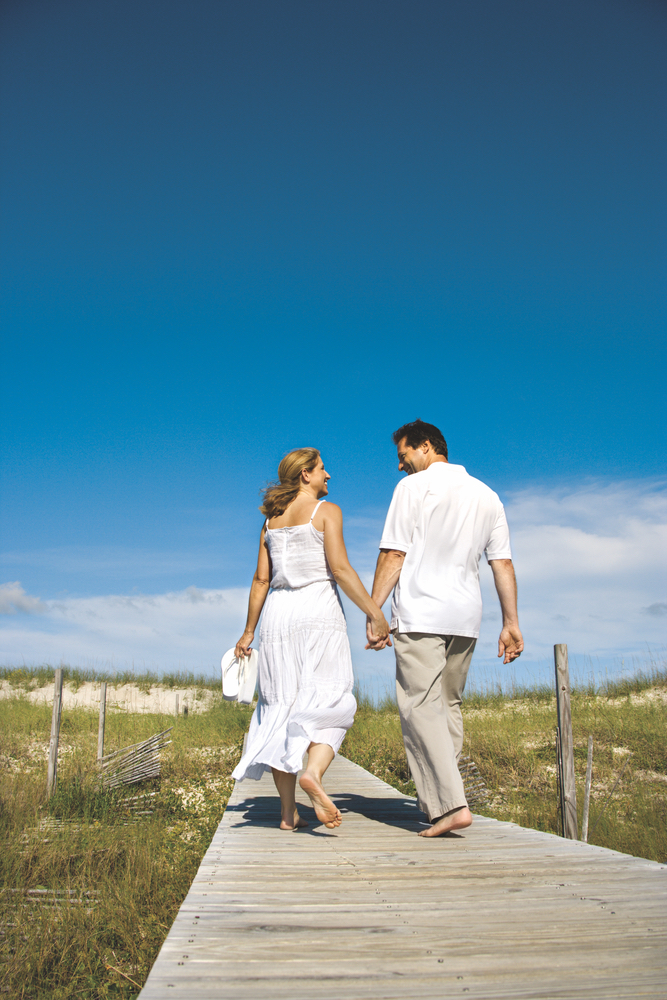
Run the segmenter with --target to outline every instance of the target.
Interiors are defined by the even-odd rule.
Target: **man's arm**
[[[510,663],[520,655],[524,647],[523,637],[519,627],[517,603],[517,585],[512,559],[495,559],[489,561],[494,577],[494,581],[500,602],[503,619],[503,626],[500,634],[498,646],[498,656],[504,656],[504,664]]]
[[[372,591],[372,598],[378,606],[382,607],[398,581],[405,557],[405,553],[398,550],[386,550],[382,549],[378,557]],[[367,620],[367,632],[368,644],[365,648],[370,648],[378,650],[391,645],[391,640],[387,638],[378,642],[373,635],[370,621]]]

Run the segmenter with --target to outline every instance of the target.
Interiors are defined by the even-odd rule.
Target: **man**
[[[381,608],[393,589],[391,629],[395,646],[397,697],[406,752],[419,803],[432,825],[419,836],[434,837],[469,826],[472,821],[458,767],[463,741],[462,696],[481,621],[482,605],[479,583],[479,561],[483,551],[491,567],[504,619],[497,652],[509,664],[523,651],[523,640],[518,621],[516,580],[512,562],[508,527],[502,502],[488,486],[468,475],[464,466],[449,464],[446,441],[436,426],[417,420],[398,429],[392,436],[398,452],[399,470],[408,474],[396,487],[385,523],[371,597]],[[368,626],[368,648],[379,649],[392,644],[390,639],[378,641]]]

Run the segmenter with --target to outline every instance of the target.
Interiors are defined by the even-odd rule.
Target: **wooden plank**
[[[105,720],[106,714],[106,706],[107,682],[101,682],[100,689],[100,703],[99,712],[98,735],[98,743],[97,760],[101,761],[104,755]]]
[[[58,749],[62,707],[63,668],[56,668],[55,673],[53,706],[47,772],[47,794],[49,798],[55,792],[57,781]]]
[[[196,1000],[293,1000],[294,996],[331,1000],[473,997],[479,1000],[507,998],[664,998],[667,978],[667,866],[480,816],[463,833],[433,840],[416,837],[423,817],[412,800],[345,759],[337,756],[327,775],[327,788],[343,812],[343,826],[332,832],[318,825],[304,795],[299,794],[301,812],[313,825],[297,834],[278,830],[278,797],[270,777],[236,785],[223,818],[141,994],[142,1000],[165,998]]]
[[[588,841],[588,827],[589,821],[590,801],[592,778],[593,739],[590,734],[588,738],[587,761],[587,765],[585,783],[584,806],[583,805],[582,824],[581,839],[584,843]]]
[[[578,839],[575,772],[574,767],[574,752],[572,730],[567,644],[555,644],[554,649],[555,673],[558,727],[560,743],[563,836],[573,840]]]

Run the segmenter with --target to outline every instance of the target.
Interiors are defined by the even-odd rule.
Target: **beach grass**
[[[149,670],[139,671],[125,669],[118,671],[78,667],[59,663],[52,665],[46,664],[30,666],[0,666],[0,681],[7,680],[13,687],[28,690],[53,684],[55,666],[60,667],[63,671],[63,680],[75,689],[86,682],[100,683],[105,681],[115,686],[136,685],[140,690],[147,691],[158,685],[168,689],[188,687],[218,691],[220,687],[220,677],[202,673],[196,674],[191,671],[179,671],[164,673]]]
[[[3,675],[12,682],[13,697],[0,699],[0,992],[19,999],[137,997],[221,817],[232,787],[231,772],[239,757],[252,709],[227,703],[216,693],[208,710],[187,717],[118,711],[107,713],[106,751],[128,746],[172,726],[160,779],[114,792],[102,792],[96,784],[97,711],[64,708],[61,727],[58,788],[51,800],[46,800],[46,760],[51,720],[51,704],[29,701],[35,678],[25,668]],[[588,734],[595,740],[590,842],[667,863],[667,670],[654,664],[635,677],[573,690],[572,709],[579,813],[582,807]],[[548,688],[471,693],[464,705],[466,736],[464,752],[475,761],[490,793],[487,803],[476,812],[554,833],[558,832],[555,762],[555,700]],[[404,753],[396,704],[389,698],[378,705],[360,696],[357,717],[341,752],[407,794],[414,793]],[[170,687],[184,686],[182,675],[176,681],[158,680]],[[101,679],[87,671],[81,682]],[[609,802],[608,797],[619,774],[621,779]]]
[[[95,780],[98,713],[84,710],[62,711],[58,786],[54,797],[46,801],[45,768],[51,717],[50,705],[32,704],[22,695],[0,702],[0,991],[17,998],[136,997],[196,872],[224,810],[233,783],[230,774],[238,759],[252,709],[218,700],[208,712],[184,717],[108,712],[106,727],[106,751],[129,746],[173,725],[160,779],[112,792],[100,791]]]
[[[588,841],[605,847],[662,862],[667,862],[667,669],[654,663],[632,677],[610,680],[601,685],[588,684],[572,689],[571,700],[578,815],[581,830],[588,741],[589,734],[593,736],[593,773]],[[511,696],[498,691],[474,692],[464,699],[464,754],[475,762],[490,794],[486,804],[474,807],[478,813],[553,833],[559,833],[556,763],[556,704],[554,692],[542,687],[533,690],[523,687],[514,690]],[[406,794],[415,794],[404,751],[397,707],[389,697],[378,706],[360,697],[356,721],[340,752]]]

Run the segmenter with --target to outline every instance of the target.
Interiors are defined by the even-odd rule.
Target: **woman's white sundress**
[[[353,724],[357,704],[352,692],[354,680],[345,618],[337,588],[324,552],[324,533],[317,530],[312,522],[320,500],[307,524],[266,530],[265,537],[272,563],[271,589],[265,602],[260,627],[258,673],[258,703],[251,721],[245,752],[233,773],[235,780],[260,779],[264,772],[273,768],[295,774],[302,768],[302,758],[311,742],[329,744],[337,753],[348,728]]]

